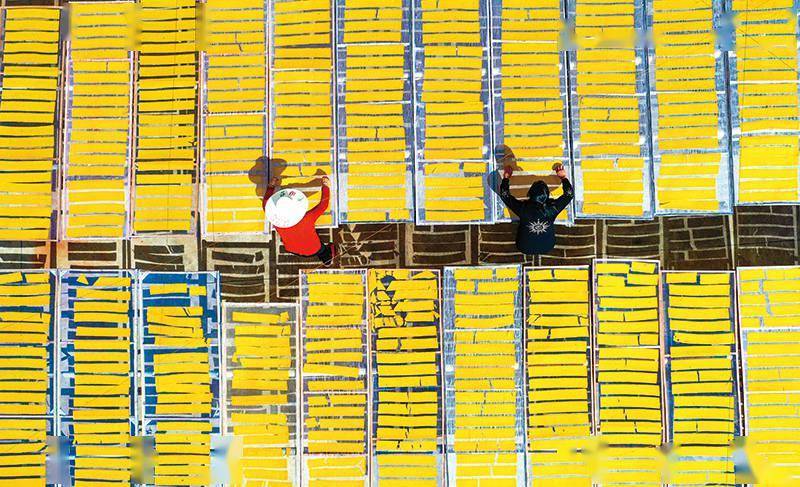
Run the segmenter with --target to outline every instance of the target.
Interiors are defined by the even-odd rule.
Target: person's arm
[[[272,178],[272,179],[266,190],[264,197],[262,199],[262,209],[265,209],[266,204],[269,199],[274,193],[276,189],[277,185],[279,185],[280,181],[278,178]]]
[[[510,210],[519,216],[523,204],[513,196],[510,191],[510,177],[512,173],[510,166],[506,166],[504,174],[500,186],[500,190],[499,194],[501,199]]]
[[[565,169],[561,166],[556,172],[561,179],[563,194],[555,200],[554,205],[557,214],[564,210],[566,207],[574,197],[574,189],[570,182],[567,178]]]
[[[330,188],[329,190],[330,182],[327,177],[323,177],[322,181],[321,196],[319,203],[313,208],[306,213],[306,217],[308,217],[315,221],[327,210],[329,202],[330,194]]]

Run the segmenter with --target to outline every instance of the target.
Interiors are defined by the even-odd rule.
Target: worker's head
[[[548,184],[541,180],[538,180],[532,184],[528,191],[529,201],[534,201],[540,204],[544,204],[548,199],[550,194]]]

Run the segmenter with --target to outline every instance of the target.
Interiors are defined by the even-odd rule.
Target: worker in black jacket
[[[574,190],[566,175],[563,165],[558,164],[553,168],[561,181],[563,194],[556,199],[549,198],[550,192],[547,184],[541,180],[534,182],[528,191],[528,201],[519,201],[510,192],[510,180],[513,170],[511,166],[506,165],[500,188],[500,197],[507,207],[519,217],[519,225],[517,230],[516,245],[519,251],[525,254],[545,254],[555,247],[555,239],[554,222],[559,213],[567,206],[574,196]]]

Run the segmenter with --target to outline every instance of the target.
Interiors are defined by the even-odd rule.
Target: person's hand
[[[558,177],[563,179],[567,177],[567,174],[565,169],[563,165],[561,164],[556,164],[553,168],[556,173]]]
[[[274,177],[270,180],[270,184],[268,184],[272,187],[276,187],[280,185],[280,178],[276,177]]]
[[[327,187],[330,187],[330,180],[327,176],[323,176],[322,179],[322,184]]]

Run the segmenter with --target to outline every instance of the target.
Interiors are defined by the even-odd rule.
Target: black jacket
[[[558,214],[567,206],[574,196],[574,191],[572,185],[566,178],[562,179],[563,194],[556,199],[549,199],[550,191],[545,181],[537,181],[532,184],[528,192],[529,199],[523,202],[516,199],[510,192],[510,183],[508,178],[502,180],[500,188],[500,197],[507,207],[519,217],[519,223],[516,240],[516,244],[519,251],[525,254],[545,254],[555,247],[555,239],[554,222]]]

